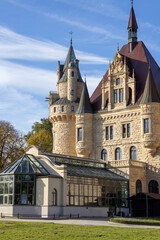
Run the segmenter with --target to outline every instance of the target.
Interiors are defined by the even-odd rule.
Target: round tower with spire
[[[75,144],[76,140],[75,131],[76,133],[75,126],[75,113],[78,107],[84,83],[81,76],[79,69],[79,62],[76,58],[72,44],[72,38],[71,38],[69,50],[64,65],[60,64],[60,61],[58,61],[57,84],[58,93],[50,92],[49,99],[49,118],[52,123],[53,129],[52,127],[53,137],[53,152],[55,153],[68,155],[72,156],[76,156],[76,148]]]

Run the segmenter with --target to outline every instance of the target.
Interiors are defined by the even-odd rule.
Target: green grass
[[[19,239],[26,240],[65,240],[63,239],[70,240],[127,240],[160,240],[160,229],[139,229],[108,227],[83,226],[73,225],[65,225],[50,223],[38,223],[14,222],[0,221],[0,239],[7,240],[21,240]]]
[[[117,223],[130,224],[146,225],[149,225],[160,226],[160,219],[155,219],[147,218],[149,219],[143,218],[111,218],[110,221],[113,222]]]

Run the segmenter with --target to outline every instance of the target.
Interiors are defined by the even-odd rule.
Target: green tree
[[[32,127],[32,131],[28,132],[28,134],[24,136],[26,140],[29,145],[36,145],[40,147],[41,147],[42,150],[48,152],[52,152],[52,146],[53,142],[52,133],[52,125],[49,120],[50,119],[43,118],[42,117],[41,122],[35,122]]]
[[[0,170],[4,169],[8,164],[14,161],[18,158],[24,153],[24,149],[26,146],[26,142],[23,135],[18,131],[14,128],[12,124],[6,121],[0,121]]]

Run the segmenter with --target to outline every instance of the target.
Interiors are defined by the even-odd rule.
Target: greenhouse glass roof
[[[1,172],[0,173],[1,174],[31,174],[46,175],[50,175],[48,171],[46,169],[39,161],[35,156],[28,154],[26,154],[24,155],[13,163],[11,165]]]

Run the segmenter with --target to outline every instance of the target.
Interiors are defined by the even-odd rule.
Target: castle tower
[[[84,83],[81,76],[79,69],[79,62],[76,58],[72,44],[72,40],[71,38],[69,50],[64,65],[60,64],[60,60],[58,63],[57,78],[57,83],[58,93],[50,92],[49,99],[49,118],[53,126],[52,130],[53,134],[53,152],[55,153],[68,155],[72,156],[76,156],[76,150],[75,143],[76,139],[75,132],[75,113],[78,107]]]
[[[92,153],[92,143],[93,145],[92,136],[92,130],[93,132],[92,125],[92,109],[89,96],[87,87],[86,82],[85,82],[82,93],[79,106],[76,113],[76,148],[77,156],[89,158],[91,153]]]
[[[137,33],[138,27],[134,11],[133,6],[133,0],[131,0],[131,8],[129,20],[128,26],[127,30],[128,28],[128,52],[131,53],[135,47],[137,43]]]
[[[160,146],[160,123],[159,119],[160,115],[160,100],[159,96],[154,80],[151,69],[150,64],[149,65],[149,66],[147,78],[144,91],[143,96],[140,103],[141,107],[142,115],[141,119],[142,125],[142,137],[144,142],[144,146],[152,155],[156,152],[156,148]]]

